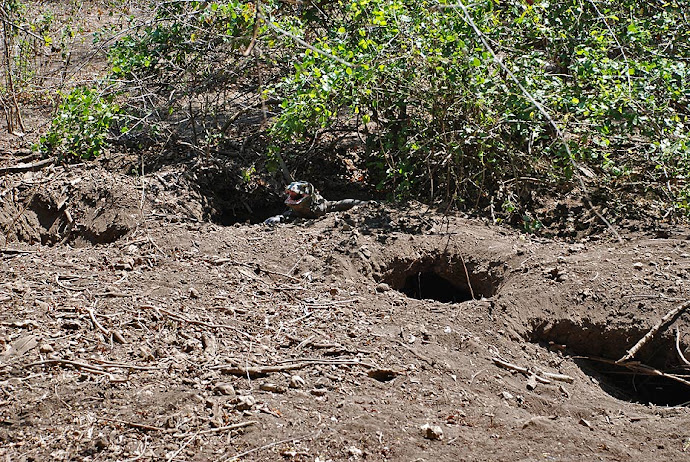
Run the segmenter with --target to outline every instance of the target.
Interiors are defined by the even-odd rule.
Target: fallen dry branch
[[[637,374],[661,377],[676,381],[690,387],[690,380],[688,380],[679,375],[666,373],[655,368],[636,361],[619,362],[621,360],[610,360],[605,358],[595,357],[582,357],[582,358],[605,363],[608,364],[624,367],[636,373]]]
[[[538,382],[545,384],[550,384],[552,380],[556,381],[560,381],[568,383],[574,383],[574,378],[568,375],[551,373],[540,371],[538,375],[533,371],[531,369],[510,363],[497,357],[493,357],[492,360],[495,364],[506,369],[519,372],[528,377],[533,377]]]
[[[116,341],[117,343],[124,344],[126,343],[126,341],[121,333],[117,331],[111,331],[102,326],[96,318],[95,314],[93,309],[89,308],[87,310],[91,320],[95,327],[102,332],[107,339],[111,339]]]
[[[203,321],[189,319],[182,315],[162,308],[151,305],[140,305],[140,308],[145,309],[151,309],[157,312],[168,316],[178,321],[184,322],[189,324],[202,326],[213,329],[219,328],[231,330],[248,338],[253,340],[253,336],[246,332],[234,326],[218,324],[214,324]]]
[[[690,366],[690,361],[687,360],[681,350],[680,345],[680,332],[677,328],[676,333],[675,345],[678,356],[685,365]]]
[[[663,317],[648,331],[646,335],[635,344],[632,348],[628,350],[626,354],[616,362],[619,363],[623,363],[634,357],[634,356],[659,330],[667,324],[674,321],[682,312],[690,306],[690,301],[686,301],[686,302],[676,307],[670,311]]]
[[[26,365],[26,368],[43,365],[66,365],[74,367],[80,371],[100,375],[105,375],[110,381],[117,382],[127,381],[126,378],[117,377],[117,378],[103,368],[99,366],[81,362],[61,359],[51,359],[49,360],[44,360],[31,363]]]
[[[82,362],[63,359],[48,359],[30,363],[23,366],[26,368],[44,365],[68,365],[80,369],[96,373],[103,373],[108,374],[107,369],[147,370],[160,370],[160,367],[150,367],[119,363],[111,363],[103,360],[99,365]]]
[[[219,370],[223,373],[244,377],[255,378],[263,377],[271,373],[295,370],[303,368],[314,363],[296,363],[298,364],[262,366],[242,366],[234,364],[230,365],[225,365],[213,366],[211,369]]]
[[[169,431],[169,429],[154,426],[150,425],[142,424],[116,419],[100,417],[96,417],[97,420],[108,422],[116,423],[124,425],[133,428],[137,429],[154,431],[165,432]]]
[[[241,458],[252,453],[260,451],[274,447],[281,444],[294,442],[304,440],[312,440],[318,438],[321,433],[320,429],[314,436],[306,435],[286,439],[274,442],[239,453],[228,458],[223,460],[223,462],[237,461]]]
[[[259,421],[246,421],[226,426],[193,432],[177,434],[172,435],[177,438],[181,438],[190,436],[195,435],[200,435],[207,434],[216,433],[238,429],[257,424]]]
[[[52,164],[55,162],[55,157],[50,158],[31,163],[23,163],[5,167],[0,167],[0,175],[3,175],[11,173],[16,173],[37,170]]]
[[[297,362],[324,365],[357,365],[362,366],[368,368],[374,368],[378,367],[372,364],[366,363],[359,359],[334,359],[314,358],[310,358],[304,357],[302,358],[296,358],[279,361],[282,363]]]
[[[544,377],[555,381],[559,381],[568,383],[572,383],[574,382],[574,378],[568,375],[545,372],[540,370],[538,372]]]
[[[251,264],[234,260],[229,258],[220,258],[212,261],[212,265],[218,266],[227,263],[229,263],[235,266],[241,266],[245,267],[269,274],[283,277],[299,283],[301,282],[299,279],[287,274],[262,268],[255,264]]]

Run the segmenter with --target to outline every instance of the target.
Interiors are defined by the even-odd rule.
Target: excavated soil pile
[[[477,221],[436,214],[415,206],[402,209],[370,204],[314,220],[268,228],[258,224],[219,225],[205,219],[213,214],[190,185],[170,170],[139,178],[118,175],[93,165],[3,175],[0,217],[4,239],[0,255],[0,457],[9,460],[279,460],[294,461],[361,460],[423,461],[528,460],[684,460],[690,457],[690,387],[684,383],[690,327],[683,309],[627,362],[615,363],[665,315],[686,300],[690,253],[686,236],[626,236],[622,244],[603,236],[580,242],[547,241]]]

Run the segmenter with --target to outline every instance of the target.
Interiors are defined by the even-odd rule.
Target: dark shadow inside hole
[[[625,367],[602,363],[594,360],[578,359],[577,363],[585,372],[597,378],[603,390],[615,398],[644,405],[671,406],[687,405],[690,400],[690,387],[673,379],[631,371]]]
[[[556,345],[568,346],[564,351],[571,355],[578,366],[587,374],[595,378],[604,391],[615,398],[644,405],[677,406],[690,402],[690,386],[668,377],[658,376],[658,371],[668,374],[677,374],[687,380],[688,369],[678,359],[673,336],[660,334],[647,343],[636,355],[629,367],[614,363],[622,357],[635,342],[646,334],[647,330],[636,327],[621,328],[585,320],[577,322],[568,319],[547,320],[539,320],[535,324],[531,339],[545,347]]]
[[[419,299],[432,299],[444,303],[458,303],[468,301],[473,299],[470,290],[465,286],[460,286],[456,285],[444,278],[433,272],[420,272],[408,275],[401,291],[409,297]]]

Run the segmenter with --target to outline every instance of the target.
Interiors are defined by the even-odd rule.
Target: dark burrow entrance
[[[561,346],[565,347],[565,353],[570,355],[583,371],[597,380],[603,390],[615,398],[645,405],[671,406],[690,405],[690,387],[679,380],[690,381],[690,368],[681,361],[676,348],[674,336],[669,332],[656,334],[634,357],[623,365],[615,363],[648,331],[637,329],[614,329],[604,325],[585,322],[578,324],[570,320],[546,321],[536,321],[531,340],[551,348]],[[659,372],[667,375],[662,377]]]
[[[435,300],[444,303],[460,303],[474,299],[489,298],[497,292],[501,280],[498,267],[502,267],[502,263],[482,263],[456,255],[443,254],[427,255],[421,258],[399,259],[395,260],[387,267],[380,280],[387,283],[394,289],[399,291],[412,298]]]

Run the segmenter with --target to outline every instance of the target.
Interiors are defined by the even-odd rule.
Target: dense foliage
[[[640,0],[516,1],[481,0],[470,5],[424,0],[341,0],[321,3],[247,2],[237,1],[154,1],[155,17],[119,40],[110,52],[112,76],[128,99],[125,106],[135,133],[183,139],[204,152],[211,152],[229,135],[240,109],[263,105],[264,118],[259,123],[269,143],[268,155],[288,162],[311,147],[338,134],[357,133],[362,141],[360,156],[366,159],[371,181],[398,198],[412,197],[470,207],[491,207],[497,214],[524,213],[530,208],[533,190],[555,193],[579,176],[609,192],[628,191],[687,211],[690,144],[687,127],[690,95],[690,29],[688,1],[646,2]],[[279,102],[272,113],[265,108],[272,100]]]

